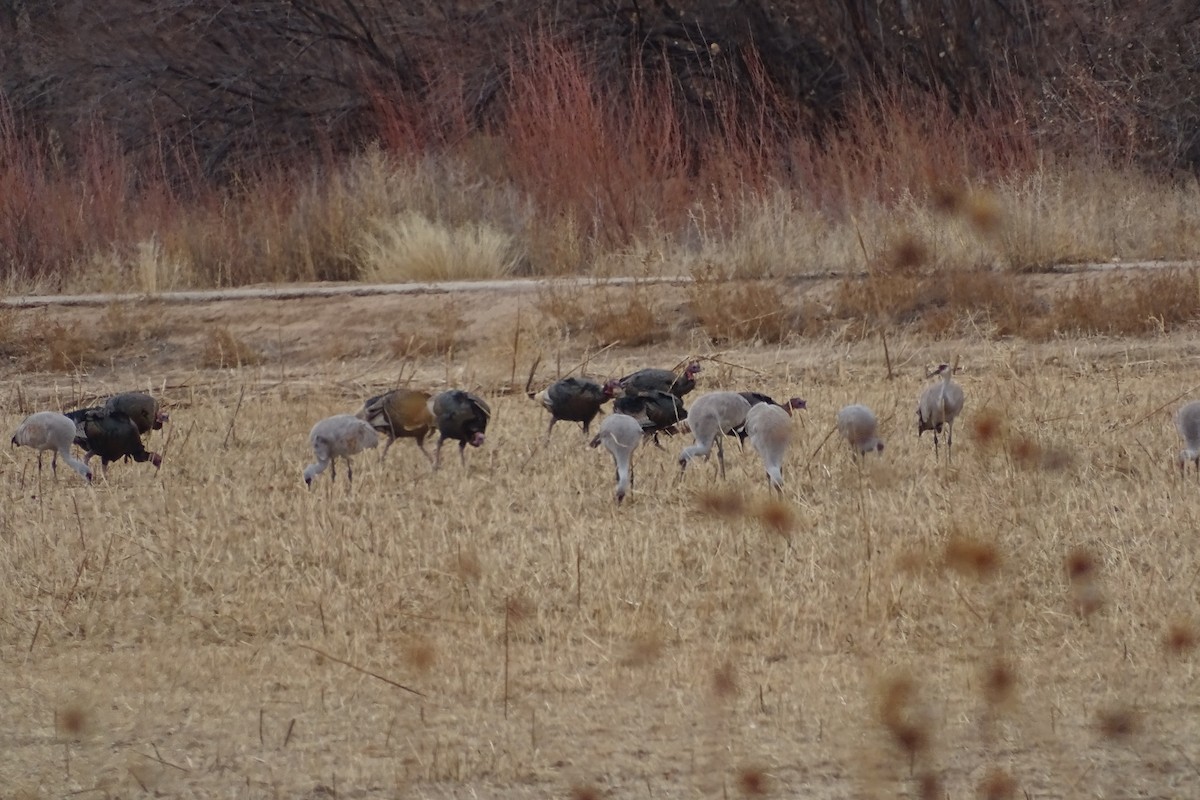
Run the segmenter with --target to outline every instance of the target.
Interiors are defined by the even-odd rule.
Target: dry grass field
[[[398,299],[372,318],[331,300],[242,313],[214,308],[127,311],[146,325],[180,326],[179,315],[194,316],[193,351],[162,346],[155,331],[126,342],[126,359],[72,373],[44,372],[13,356],[0,392],[2,424],[10,432],[25,413],[124,388],[150,388],[165,400],[173,419],[151,448],[166,451],[162,470],[120,463],[90,488],[69,470],[38,476],[32,451],[4,448],[0,457],[0,784],[6,797],[798,797],[1200,797],[1200,739],[1194,647],[1200,639],[1200,484],[1176,471],[1172,413],[1186,395],[1200,396],[1199,348],[1190,334],[1027,342],[986,336],[936,339],[897,331],[888,342],[894,376],[889,380],[878,340],[826,334],[769,346],[691,347],[706,362],[699,389],[755,389],[809,400],[798,417],[782,503],[771,500],[757,456],[730,443],[728,480],[703,463],[678,477],[680,437],[636,453],[632,497],[615,507],[611,460],[565,423],[543,447],[546,413],[520,391],[533,356],[541,352],[540,385],[584,359],[587,345],[545,330],[512,336],[511,319],[454,347],[403,348]],[[495,410],[487,443],[461,466],[451,448],[436,475],[408,440],[356,458],[354,488],[323,475],[308,492],[301,479],[311,424],[395,383],[476,388]],[[917,439],[914,409],[926,366],[959,357],[967,400],[951,464],[935,462],[931,438]],[[841,441],[822,442],[840,406],[860,401],[877,410],[888,449],[860,467]],[[681,361],[689,342],[601,351],[586,367],[595,376]],[[371,324],[386,335],[370,347],[338,345]],[[342,335],[324,339],[302,323],[340,317]],[[259,331],[238,367],[220,355],[242,342],[242,331]],[[454,313],[489,320],[487,301],[469,301]],[[72,310],[60,318],[97,320],[96,310]]]

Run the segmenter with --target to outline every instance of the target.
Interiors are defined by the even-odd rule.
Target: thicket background
[[[1002,201],[1091,196],[1149,177],[1159,193],[1189,191],[1200,156],[1200,102],[1191,87],[1200,59],[1200,12],[1193,3],[1030,0],[838,0],[834,2],[383,2],[379,0],[296,0],[292,2],[7,2],[0,4],[0,214],[0,262],[11,286],[135,281],[146,289],[270,280],[388,278],[419,234],[422,254],[442,248],[434,261],[477,260],[466,272],[546,274],[615,271],[749,237],[763,239],[762,225],[810,212],[808,230],[853,216],[870,230],[870,207],[937,200],[939,188],[989,185]],[[1095,250],[1092,233],[1032,253],[1001,249],[1004,260],[1023,268],[1054,260],[1127,255],[1169,257],[1189,254],[1195,244],[1159,230]],[[780,235],[836,264],[849,258],[804,229]],[[1078,185],[1079,174],[1117,176],[1092,189]],[[781,264],[734,268],[737,273],[780,273]],[[1100,232],[1114,229],[1112,214],[1088,219]]]

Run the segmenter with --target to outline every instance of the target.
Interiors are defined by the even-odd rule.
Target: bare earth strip
[[[162,470],[121,463],[89,488],[70,470],[38,473],[31,451],[4,448],[0,461],[0,794],[19,797],[102,796],[439,798],[648,797],[1000,797],[1200,797],[1200,707],[1196,704],[1200,498],[1194,474],[1180,480],[1171,412],[1186,398],[1200,397],[1200,346],[1190,332],[1135,339],[1064,339],[1037,344],[980,337],[934,342],[899,332],[889,341],[894,378],[888,379],[878,341],[832,337],[717,349],[680,323],[666,344],[601,351],[550,329],[537,311],[545,290],[190,301],[12,309],[37,325],[143,326],[111,359],[73,372],[27,372],[17,359],[0,367],[0,422],[8,432],[34,408],[59,408],[121,388],[154,388],[173,416],[149,447],[166,453]],[[808,399],[785,469],[784,505],[772,505],[758,456],[729,439],[727,481],[703,461],[678,474],[679,438],[637,451],[632,497],[614,507],[612,462],[566,423],[544,443],[546,413],[521,393],[530,362],[541,355],[538,386],[586,360],[589,375],[619,375],[639,365],[672,365],[692,353],[705,359],[699,391],[749,388]],[[307,492],[301,479],[311,424],[397,382],[428,389],[466,385],[487,394],[494,412],[486,444],[434,473],[409,441],[356,458],[354,488],[324,476]],[[914,410],[927,365],[960,356],[968,406],[955,432],[954,463],[935,462],[930,437],[917,438]],[[840,441],[823,442],[838,408],[853,401],[876,409],[888,449],[860,466]],[[407,334],[451,321],[462,340],[451,355],[396,355]],[[249,367],[203,366],[214,329],[226,329],[257,355]],[[687,288],[668,284],[652,287],[664,314],[679,316]],[[582,287],[585,303],[634,286]],[[828,291],[819,279],[794,291]]]

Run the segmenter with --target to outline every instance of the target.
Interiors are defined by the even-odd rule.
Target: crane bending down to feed
[[[378,432],[388,437],[380,457],[381,461],[386,457],[388,450],[397,438],[413,438],[422,454],[433,464],[433,456],[425,449],[425,440],[434,425],[433,415],[428,406],[430,397],[426,392],[399,388],[367,399],[356,417],[367,422]]]
[[[69,449],[76,435],[76,425],[71,419],[57,412],[44,411],[36,413],[28,417],[18,426],[11,440],[13,446],[26,446],[38,451],[38,469],[41,473],[43,451],[48,450],[52,451],[52,471],[56,474],[57,458],[61,455],[69,466],[88,481],[92,481],[93,475],[87,465],[72,455]]]
[[[1182,476],[1186,475],[1186,464],[1190,461],[1196,466],[1198,478],[1200,478],[1200,401],[1192,401],[1181,407],[1176,414],[1175,423],[1180,436],[1184,439],[1185,447],[1180,453],[1177,460]]]
[[[309,441],[317,461],[305,467],[303,474],[306,485],[311,487],[313,480],[327,468],[332,466],[331,477],[336,480],[336,458],[341,457],[346,461],[348,483],[352,483],[352,469],[350,457],[364,450],[378,446],[378,432],[367,422],[349,414],[339,414],[318,421],[310,431]]]
[[[777,407],[790,416],[796,410],[807,410],[806,400],[798,397],[792,397],[785,403],[779,403],[769,396],[763,393],[752,391],[739,392],[750,404],[752,408],[761,404],[766,404]],[[727,434],[737,436],[739,440],[739,445],[744,445],[747,434],[745,425]]]
[[[860,404],[851,404],[840,410],[836,419],[836,429],[847,441],[858,456],[865,459],[866,454],[873,451],[882,453],[885,445],[878,435],[878,425],[876,416],[869,408]]]
[[[440,467],[440,456],[442,445],[446,439],[459,440],[461,465],[466,466],[465,449],[468,444],[477,448],[482,446],[485,440],[485,433],[491,414],[491,410],[487,403],[477,396],[463,390],[449,390],[434,397],[430,402],[429,407],[439,431],[440,437],[435,449],[434,471]]]
[[[792,436],[791,416],[786,409],[774,404],[760,403],[752,406],[747,415],[744,427],[745,435],[762,459],[767,475],[770,487],[776,491],[782,493],[782,464]]]
[[[952,378],[953,370],[949,364],[940,364],[928,377],[940,376],[940,380],[926,388],[920,396],[917,409],[917,418],[918,438],[927,430],[933,431],[933,440],[935,447],[935,460],[938,455],[939,435],[945,425],[948,456],[949,461],[952,457],[953,427],[956,419],[963,409],[965,399],[963,389]]]
[[[617,484],[615,497],[618,506],[630,491],[632,483],[632,471],[631,458],[643,436],[642,426],[638,421],[624,414],[614,414],[604,419],[599,427],[598,434],[590,441],[590,446],[594,448],[603,444],[613,457],[616,469]]]
[[[714,443],[716,445],[721,476],[725,476],[722,436],[743,426],[751,406],[750,402],[737,392],[720,391],[706,394],[697,399],[688,413],[688,421],[696,443],[683,449],[679,459],[681,471],[685,470],[690,460],[697,456],[709,457]]]

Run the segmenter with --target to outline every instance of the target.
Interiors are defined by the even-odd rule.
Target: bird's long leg
[[[935,462],[937,462],[939,458],[939,443],[938,432],[936,427],[933,432],[933,439],[935,447]]]
[[[421,434],[416,440],[417,445],[422,454],[427,458],[431,465],[434,463],[433,458],[424,446],[426,436]]]
[[[380,457],[381,462],[385,459],[388,451],[390,447],[395,440],[395,436],[389,433],[388,440],[385,444]]]
[[[544,439],[544,443],[548,443],[550,439],[551,432],[555,424],[558,420],[552,416],[548,425]]]
[[[440,456],[442,447],[446,437],[441,435],[435,447],[435,457],[433,461],[433,468],[436,472],[440,467]]]
[[[51,467],[52,469],[52,473],[56,478],[57,474],[57,450],[52,453]]]
[[[348,484],[352,484],[353,473],[352,470],[352,464],[349,456],[345,457],[347,473],[347,480]]]
[[[947,424],[947,441],[948,463],[952,462],[952,453],[953,431],[953,421]]]
[[[43,452],[39,450],[37,454],[38,472],[40,477],[43,467]]]
[[[725,480],[726,474],[723,449],[722,435],[720,431],[718,431],[715,437],[721,478]]]
[[[465,470],[466,467],[465,454],[465,450],[467,443],[464,439],[464,441],[460,441],[460,460],[462,465]]]
[[[331,476],[331,482],[336,482],[336,456],[331,456],[330,460]]]

